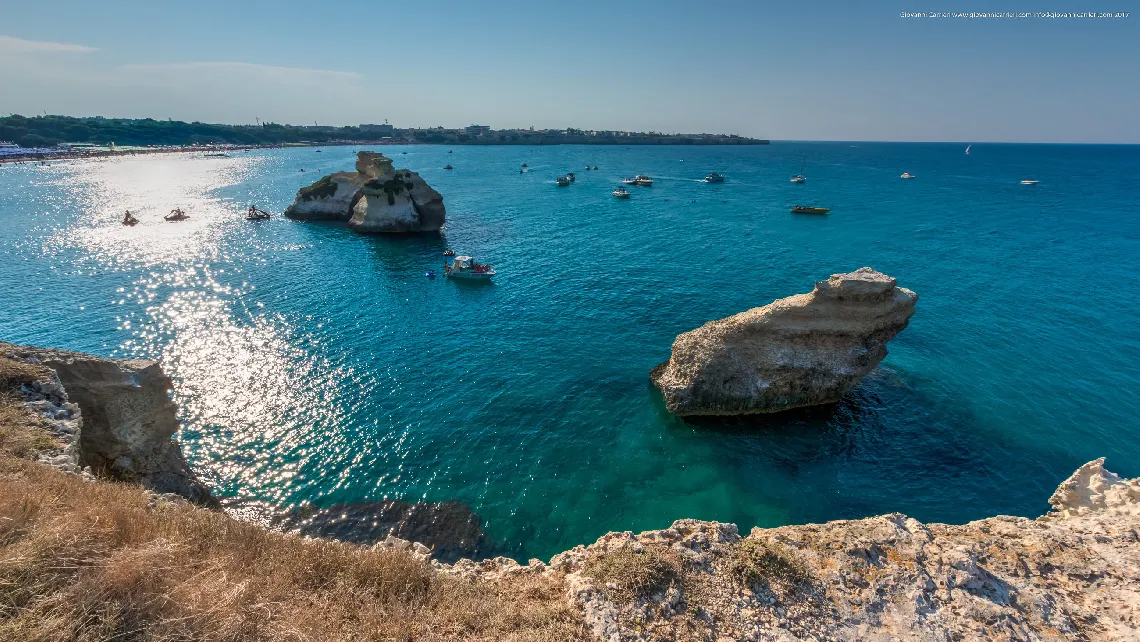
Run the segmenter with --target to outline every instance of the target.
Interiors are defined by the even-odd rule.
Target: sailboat
[[[968,155],[969,155],[971,146],[973,146],[968,144],[967,148],[965,150],[965,154]]]
[[[790,182],[800,184],[805,183],[807,178],[803,176],[804,165],[806,162],[806,154],[802,160],[800,173],[790,179]]]

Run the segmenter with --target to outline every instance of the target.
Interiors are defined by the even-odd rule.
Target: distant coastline
[[[134,147],[134,152],[157,147],[157,151],[197,151],[205,147],[251,148],[326,145],[436,144],[461,145],[661,145],[767,145],[770,141],[727,134],[669,134],[653,132],[565,129],[518,129],[494,130],[487,126],[473,125],[461,128],[399,128],[386,124],[365,124],[341,127],[316,125],[304,126],[261,123],[257,125],[232,125],[148,119],[114,119],[99,117],[80,118],[54,115],[30,117],[13,115],[0,118],[0,160],[20,154],[25,160],[34,158],[108,155],[116,145]]]

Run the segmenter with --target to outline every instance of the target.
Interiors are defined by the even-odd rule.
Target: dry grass
[[[785,583],[790,586],[802,585],[811,581],[811,575],[807,568],[794,557],[788,550],[776,543],[772,543],[746,538],[740,544],[730,563],[729,569],[733,576],[741,582],[748,585],[767,584],[774,581]]]
[[[582,574],[593,579],[613,601],[624,602],[663,593],[671,586],[681,581],[682,571],[680,559],[671,549],[647,548],[637,551],[630,547],[624,547],[598,555],[586,561]]]
[[[18,457],[33,452],[46,436],[35,415],[15,403],[0,401],[0,641],[168,641],[323,640],[386,641],[477,640],[545,641],[590,639],[579,612],[566,601],[563,581],[540,576],[516,576],[496,582],[471,582],[444,576],[404,552],[378,551],[327,540],[308,540],[269,531],[186,503],[157,502],[140,488],[126,484],[88,481]],[[13,366],[0,362],[0,391],[39,373]]]
[[[7,456],[22,458],[32,457],[39,451],[51,450],[59,446],[43,428],[43,423],[37,415],[26,408],[15,394],[21,384],[29,384],[47,375],[47,369],[0,357],[0,457]]]

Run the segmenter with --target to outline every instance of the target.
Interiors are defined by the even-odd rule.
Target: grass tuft
[[[669,549],[647,548],[637,551],[627,546],[614,551],[597,554],[584,564],[583,574],[597,582],[612,601],[627,601],[638,598],[646,598],[656,594],[663,594],[669,587],[680,583],[681,573],[681,563],[676,553]]]
[[[747,538],[742,541],[730,563],[730,571],[737,580],[748,585],[764,584],[776,581],[796,586],[810,582],[811,574],[805,565],[795,559],[792,553],[778,543],[761,541],[756,539]]]

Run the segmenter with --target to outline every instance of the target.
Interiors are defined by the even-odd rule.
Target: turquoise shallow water
[[[444,194],[449,224],[441,235],[363,238],[334,223],[246,222],[240,215],[251,201],[280,213],[301,185],[353,164],[352,148],[258,151],[219,160],[172,155],[0,168],[0,339],[119,356],[161,357],[174,378],[185,426],[181,436],[191,462],[220,494],[289,506],[390,498],[463,501],[480,514],[494,553],[542,558],[610,531],[660,528],[683,516],[768,526],[902,511],[923,520],[961,522],[998,513],[1040,515],[1054,486],[1087,459],[1108,455],[1111,470],[1140,476],[1140,329],[1138,146],[975,145],[967,157],[959,144],[777,143],[767,147],[454,147],[395,147],[382,149]],[[775,417],[685,423],[667,414],[646,372],[667,357],[673,336],[708,321],[811,288],[813,281],[868,264],[921,294],[917,312],[880,367],[839,407]],[[494,264],[497,282],[483,287],[423,278],[426,269],[440,268],[445,246]],[[623,202],[608,194],[621,177],[643,172],[658,182]],[[795,203],[832,206],[828,217],[790,216]],[[169,225],[158,218],[176,205],[188,210],[192,220]],[[123,209],[138,210],[143,223],[132,229],[117,224]],[[579,176],[574,186],[556,189],[552,178],[571,169]],[[721,186],[697,182],[710,170],[729,177]],[[805,153],[807,185],[791,185]]]

